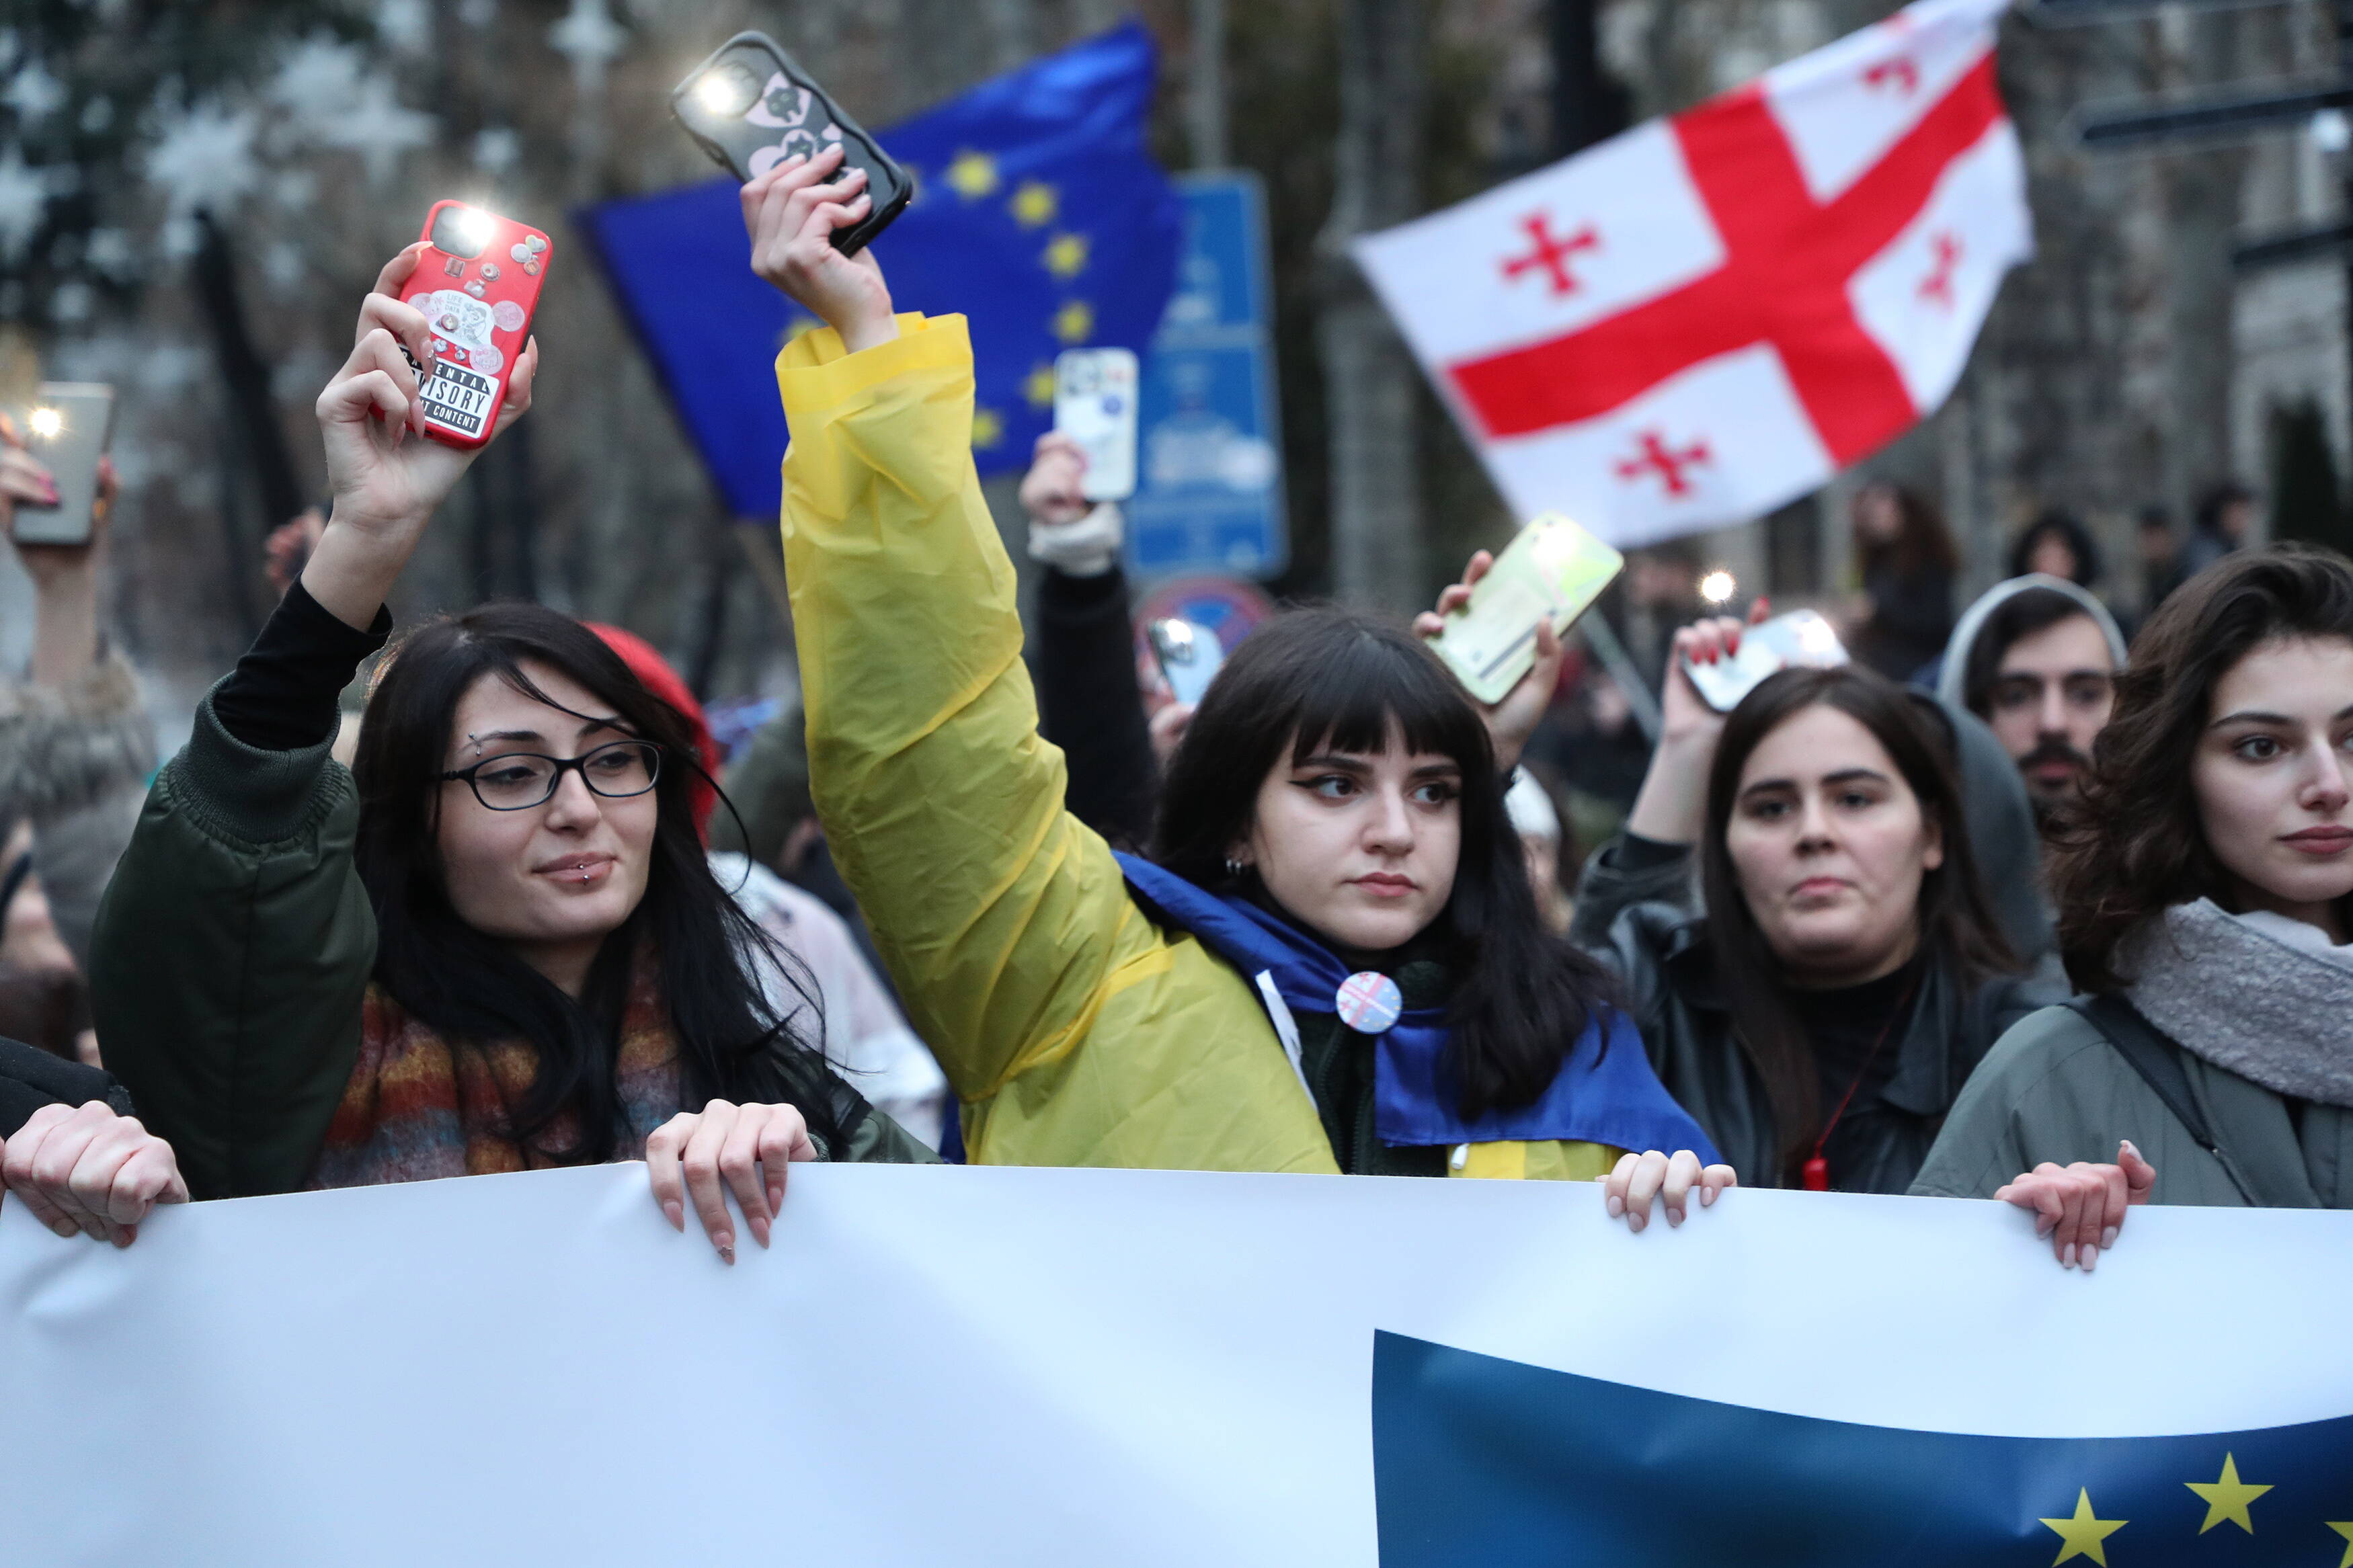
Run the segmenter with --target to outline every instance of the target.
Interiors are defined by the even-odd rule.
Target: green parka
[[[376,956],[376,922],[353,857],[360,811],[350,772],[332,759],[330,742],[290,752],[260,750],[236,739],[216,719],[209,694],[198,707],[189,744],[159,773],[99,912],[91,962],[95,1019],[109,1068],[127,1086],[148,1129],[173,1143],[193,1195],[200,1199],[287,1192],[303,1187],[360,1058],[362,1006]],[[919,1163],[937,1158],[880,1112],[859,1119],[842,1159]]]

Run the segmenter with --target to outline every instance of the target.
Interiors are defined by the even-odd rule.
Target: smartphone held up
[[[1090,501],[1113,501],[1128,500],[1137,488],[1138,391],[1139,365],[1136,354],[1124,348],[1068,350],[1058,356],[1055,366],[1055,430],[1071,437],[1087,458],[1081,494]]]
[[[828,147],[841,147],[845,157],[837,176],[862,169],[872,205],[861,220],[833,234],[833,244],[844,256],[856,255],[903,212],[914,194],[913,180],[777,43],[762,33],[746,31],[734,36],[691,72],[670,94],[671,112],[697,145],[744,184],[791,157],[813,157]]]
[[[1801,610],[1767,620],[1742,631],[1736,652],[1712,664],[1696,664],[1686,656],[1678,662],[1700,695],[1715,710],[1727,713],[1767,677],[1791,667],[1829,668],[1847,663],[1849,657],[1831,624],[1814,610]]]
[[[511,376],[530,338],[532,321],[553,250],[546,233],[462,202],[445,199],[429,211],[421,237],[428,243],[405,288],[405,301],[426,316],[436,362],[421,387],[425,433],[452,447],[476,448],[491,439]]]
[[[1622,571],[1624,556],[1566,517],[1547,512],[1525,525],[1472,590],[1469,605],[1446,616],[1442,630],[1430,646],[1475,699],[1491,705],[1501,701],[1534,666],[1538,626],[1548,623],[1556,635],[1564,633]]]
[[[93,535],[100,483],[99,468],[111,442],[115,400],[113,386],[102,384],[41,383],[28,405],[10,411],[28,455],[48,470],[58,496],[54,505],[16,500],[11,533],[19,544],[79,546],[90,542]]]
[[[1155,658],[1176,702],[1198,706],[1222,667],[1224,653],[1219,638],[1211,629],[1183,618],[1162,618],[1149,624],[1149,639]]]

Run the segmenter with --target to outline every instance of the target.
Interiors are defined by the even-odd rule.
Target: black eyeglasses
[[[539,806],[553,797],[565,771],[577,770],[589,791],[607,798],[629,798],[652,790],[659,775],[661,746],[644,741],[620,741],[599,746],[578,757],[566,759],[525,752],[502,753],[462,769],[440,773],[441,781],[465,781],[484,807],[501,812]]]

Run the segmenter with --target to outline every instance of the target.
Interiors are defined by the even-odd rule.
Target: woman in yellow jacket
[[[1705,1150],[1704,1137],[1657,1084],[1630,1025],[1601,1000],[1599,970],[1542,931],[1504,814],[1493,750],[1481,715],[1413,638],[1335,610],[1288,612],[1243,645],[1204,700],[1170,773],[1154,863],[1119,856],[1065,811],[1062,757],[1039,736],[1009,564],[974,472],[972,353],[962,317],[895,316],[872,255],[842,258],[829,237],[866,210],[858,173],[828,184],[839,156],[784,163],[743,189],[754,269],[830,325],[787,344],[776,368],[789,426],[782,527],[807,711],[812,792],[830,843],[919,1032],[936,1047],[962,1100],[967,1146],[976,1163],[1595,1179],[1629,1150]]]

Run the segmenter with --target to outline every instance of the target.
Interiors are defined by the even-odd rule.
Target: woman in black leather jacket
[[[1666,686],[1662,738],[1624,832],[1592,858],[1579,889],[1572,935],[1618,971],[1652,1061],[1668,1090],[1699,1121],[1746,1184],[1900,1194],[1908,1187],[1969,1071],[2004,1028],[2049,999],[2018,975],[2022,961],[2002,931],[1978,876],[1957,770],[1953,721],[1928,703],[1861,668],[1787,670],[1758,686],[1729,716],[1711,710],[1676,662]],[[1737,649],[1738,624],[1717,620],[1679,633],[1675,650],[1704,662]]]

